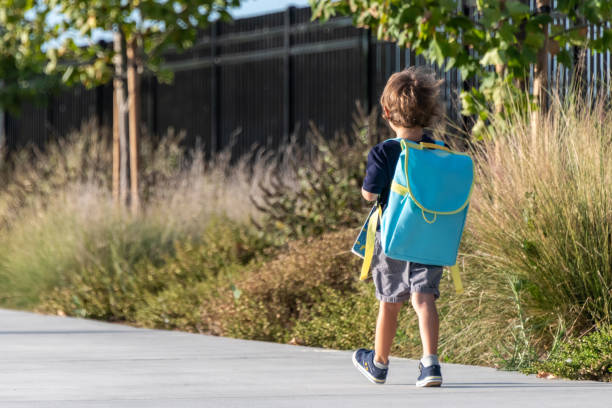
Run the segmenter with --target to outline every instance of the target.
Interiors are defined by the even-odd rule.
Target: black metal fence
[[[208,154],[218,152],[234,140],[234,154],[240,155],[257,145],[273,148],[280,146],[295,132],[302,138],[311,120],[326,136],[350,129],[357,102],[367,110],[375,105],[389,75],[407,66],[425,64],[425,60],[407,49],[401,49],[394,44],[376,41],[367,30],[354,28],[349,18],[336,18],[326,23],[310,22],[310,8],[289,8],[283,12],[236,20],[232,23],[214,24],[203,32],[193,48],[181,54],[168,53],[166,67],[175,72],[173,84],[161,84],[153,76],[144,76],[142,84],[142,121],[150,134],[162,135],[170,128],[185,132],[187,146],[201,146]],[[12,150],[30,143],[42,145],[51,138],[59,137],[80,126],[82,122],[94,117],[104,126],[110,126],[112,119],[112,91],[110,84],[89,90],[78,87],[70,89],[58,96],[49,96],[49,102],[45,107],[26,105],[20,117],[6,116],[7,145]],[[456,69],[444,72],[434,67],[445,82],[443,95],[449,118],[460,121],[457,94],[465,85]],[[589,84],[610,91],[610,54],[590,53],[587,58],[587,76],[597,80]],[[550,57],[549,72],[555,86],[567,86],[570,70],[558,68],[555,57]],[[597,36],[597,28],[591,28],[591,36]]]

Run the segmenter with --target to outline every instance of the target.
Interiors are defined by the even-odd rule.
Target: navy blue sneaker
[[[442,382],[441,368],[440,365],[433,365],[428,367],[424,367],[420,361],[419,363],[419,369],[420,373],[416,383],[416,387],[437,387],[441,386]]]
[[[352,360],[357,369],[370,381],[377,384],[384,384],[386,380],[388,369],[381,369],[375,366],[373,361],[375,352],[374,350],[362,349],[358,349],[353,353]]]

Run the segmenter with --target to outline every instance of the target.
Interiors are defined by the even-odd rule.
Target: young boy
[[[370,381],[380,384],[385,382],[388,370],[390,349],[396,332],[398,315],[403,303],[410,299],[418,317],[423,353],[419,366],[420,373],[416,382],[416,387],[432,387],[442,385],[442,377],[437,355],[439,324],[435,301],[439,296],[439,284],[443,270],[442,266],[428,265],[392,259],[385,256],[382,250],[378,230],[371,267],[377,298],[380,302],[376,330],[374,350],[360,349],[353,353],[353,363]],[[439,89],[442,81],[436,80],[434,74],[421,67],[411,67],[390,76],[380,100],[384,117],[397,136],[415,142],[435,142],[423,132],[425,127],[431,126],[440,115]],[[377,196],[384,212],[389,197],[390,187],[401,150],[401,144],[393,139],[374,146],[369,153],[362,194],[367,201],[375,201]]]

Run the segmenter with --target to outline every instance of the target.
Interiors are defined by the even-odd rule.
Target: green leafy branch
[[[612,1],[583,2],[572,0],[558,1],[555,11],[546,6],[532,12],[527,4],[516,0],[483,0],[469,1],[447,0],[310,0],[314,20],[325,21],[337,15],[350,15],[357,27],[370,28],[382,40],[395,42],[401,47],[406,47],[446,70],[457,68],[463,80],[478,80],[479,87],[461,91],[462,114],[478,116],[477,129],[485,123],[491,110],[501,111],[507,104],[507,89],[514,95],[527,91],[525,82],[531,66],[537,64],[538,52],[544,51],[557,57],[558,62],[568,67],[572,67],[573,57],[568,48],[572,46],[587,47],[593,51],[602,52],[612,49],[612,29],[605,24],[612,20]],[[601,25],[602,34],[596,39],[588,40],[586,28],[590,25]],[[569,21],[570,28],[554,22],[560,19]],[[539,1],[545,5],[551,2]]]

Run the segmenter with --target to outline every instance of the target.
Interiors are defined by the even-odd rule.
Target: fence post
[[[369,114],[372,108],[372,76],[373,72],[372,67],[372,61],[370,49],[370,29],[361,29],[361,49],[363,65],[365,68],[364,82],[363,85],[365,93],[364,97],[365,101],[365,105],[364,107],[367,114]]]
[[[283,69],[283,132],[285,141],[289,143],[293,129],[294,123],[293,112],[293,100],[294,88],[293,68],[291,58],[291,32],[294,16],[295,6],[290,6],[285,10],[284,17],[284,40]]]
[[[586,86],[587,82],[586,79],[587,47],[572,46],[573,56],[573,66],[571,74],[571,78],[572,84],[582,98],[586,98]],[[586,21],[585,17],[579,16],[576,22],[576,25],[585,25]],[[575,4],[574,8],[575,10],[579,7]],[[588,29],[586,29],[586,35],[588,35]]]
[[[153,75],[147,75],[146,79],[148,91],[146,103],[147,113],[147,125],[150,136],[157,136],[157,121],[156,117],[157,107],[157,82]]]
[[[464,116],[461,112],[461,103],[459,99],[456,103],[457,103],[458,110],[461,118],[461,123],[462,129],[469,134],[475,122],[475,116]],[[460,93],[463,91],[469,92],[471,90],[474,80],[469,80],[463,77],[460,72],[457,72],[458,77],[460,77],[460,85],[458,79],[458,92]],[[463,3],[462,11],[464,17],[474,17],[475,9],[471,8],[468,3]],[[469,49],[466,45],[463,45],[464,50],[469,54],[475,51]]]
[[[2,159],[3,148],[4,149],[6,145],[6,126],[5,113],[4,109],[0,106],[0,159]],[[0,80],[0,87],[2,87],[4,81]]]
[[[219,135],[219,110],[219,70],[217,60],[217,56],[218,52],[217,48],[218,22],[216,21],[210,25],[210,45],[211,67],[211,83],[210,90],[211,116],[210,120],[211,126],[210,133],[211,131],[211,157],[220,150],[221,145]]]
[[[58,98],[58,96],[50,95],[46,101],[47,105],[45,109],[45,124],[44,128],[45,130],[44,134],[37,138],[37,143],[42,143],[39,145],[45,145],[50,139],[50,135],[54,130],[54,111],[56,107],[56,104],[54,100]]]

